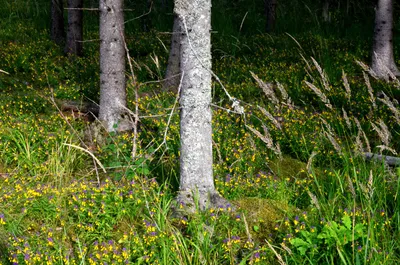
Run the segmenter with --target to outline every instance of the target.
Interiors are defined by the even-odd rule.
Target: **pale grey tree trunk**
[[[125,63],[124,28],[123,0],[100,0],[99,4],[100,14],[100,103],[99,118],[103,123],[107,131],[122,131],[132,128],[132,124],[128,122],[128,118],[126,114],[126,92],[125,69]]]
[[[396,65],[394,60],[393,49],[393,0],[379,0],[376,8],[375,15],[374,37],[373,40],[372,63],[371,68],[379,78],[388,79],[388,71],[391,71],[395,75],[399,77],[400,73]]]
[[[271,32],[274,30],[276,19],[276,14],[277,0],[265,0],[265,5],[266,23],[266,32]]]
[[[65,40],[64,19],[63,4],[63,0],[51,0],[51,39],[56,43],[59,45],[63,45]]]
[[[331,20],[330,9],[329,11],[330,4],[330,0],[324,0],[323,3],[322,9],[322,13],[323,21],[326,22],[330,22]]]
[[[180,79],[180,38],[182,31],[181,21],[178,16],[174,16],[173,30],[171,38],[171,43],[169,56],[168,63],[164,80],[163,85],[163,89],[166,91],[172,91],[176,92],[179,85]]]
[[[82,55],[82,51],[83,29],[83,12],[81,9],[83,6],[83,0],[67,0],[68,12],[68,26],[66,44],[65,49],[65,53],[69,55],[73,55],[80,56]]]
[[[181,140],[180,159],[180,189],[177,200],[181,203],[188,209],[193,209],[196,201],[201,211],[212,206],[226,205],[226,201],[217,192],[214,185],[213,172],[211,110],[211,0],[176,0],[174,11],[182,22],[183,32],[181,36],[180,64],[182,77],[182,84],[180,98],[180,136]]]

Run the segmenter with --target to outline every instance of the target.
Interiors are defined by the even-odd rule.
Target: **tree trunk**
[[[330,22],[331,20],[331,18],[329,10],[330,1],[328,0],[324,0],[323,2],[322,13],[323,21],[326,22]]]
[[[169,56],[168,63],[165,76],[165,80],[163,83],[163,89],[166,91],[172,91],[176,92],[178,88],[180,80],[180,38],[182,30],[181,21],[176,15],[174,18],[172,37],[171,35],[171,43]]]
[[[271,32],[274,30],[276,19],[276,14],[277,0],[265,0],[265,4],[266,22],[266,32]]]
[[[100,7],[100,103],[99,118],[103,123],[107,131],[124,131],[132,128],[132,124],[128,121],[126,105],[125,57],[124,34],[124,25],[123,0],[100,0],[99,9]]]
[[[182,22],[183,32],[181,36],[180,65],[183,77],[180,98],[180,136],[181,140],[180,159],[180,189],[177,200],[189,211],[194,211],[197,204],[201,211],[209,207],[226,205],[226,201],[217,192],[214,185],[213,172],[211,110],[211,0],[176,0],[174,12]]]
[[[152,25],[152,21],[150,16],[151,15],[146,13],[150,12],[148,11],[152,8],[153,2],[152,0],[146,0],[145,10],[144,11],[146,14],[146,15],[142,17],[142,23],[143,31],[145,32],[149,32],[151,29]]]
[[[161,9],[162,11],[166,11],[168,7],[168,3],[167,0],[161,0]]]
[[[63,0],[52,0],[51,3],[51,39],[56,43],[59,45],[63,45],[65,40],[64,19],[63,4]]]
[[[374,35],[373,42],[372,60],[372,64],[371,68],[379,78],[388,79],[388,71],[391,71],[395,76],[400,76],[400,73],[394,61],[393,48],[393,0],[379,0],[376,8],[375,17]]]
[[[82,23],[83,15],[83,11],[79,9],[83,8],[83,0],[67,0],[68,10],[68,27],[66,44],[65,51],[66,54],[71,55],[81,56],[82,54],[83,27],[83,21]]]

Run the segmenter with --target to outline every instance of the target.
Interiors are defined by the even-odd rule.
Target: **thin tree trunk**
[[[265,0],[265,4],[266,22],[266,32],[271,32],[274,30],[276,21],[276,14],[277,0]]]
[[[59,45],[63,45],[65,40],[64,19],[63,4],[63,0],[51,0],[51,39],[56,43]]]
[[[167,10],[168,4],[167,0],[161,0],[161,8],[164,12],[165,11]]]
[[[226,205],[226,201],[217,193],[214,185],[213,174],[212,140],[211,113],[211,6],[211,0],[201,0],[197,1],[187,0],[176,0],[174,10],[178,17],[182,21],[183,31],[181,38],[180,64],[182,76],[182,84],[180,98],[180,136],[181,140],[180,159],[180,189],[177,200],[184,205],[186,209],[195,210],[194,206],[197,202],[201,211],[212,206]]]
[[[324,0],[323,2],[322,13],[323,21],[326,22],[330,22],[331,20],[331,18],[329,8],[330,4],[329,2],[331,1],[327,0]]]
[[[142,22],[143,31],[145,32],[149,32],[152,26],[152,22],[151,19],[150,14],[148,14],[141,18]],[[146,3],[146,8],[145,13],[148,13],[150,9],[151,9],[153,4],[152,0],[147,0]]]
[[[163,89],[166,91],[172,91],[176,92],[179,85],[180,79],[180,38],[182,29],[179,18],[176,16],[174,16],[173,30],[171,38],[171,43],[169,56],[168,63],[165,76],[165,80],[163,83]]]
[[[396,65],[394,60],[393,49],[393,0],[379,0],[376,8],[375,19],[375,23],[373,43],[372,60],[372,64],[371,68],[379,78],[388,79],[388,71],[391,71],[395,76],[400,76],[400,73]]]
[[[103,123],[107,131],[124,131],[132,128],[132,123],[129,122],[126,113],[126,92],[125,69],[125,63],[124,28],[123,0],[100,0],[99,9],[100,7],[100,103],[99,118]]]
[[[83,11],[79,9],[83,7],[83,0],[67,0],[68,10],[68,27],[66,44],[65,51],[66,54],[71,55],[82,56],[83,24]]]

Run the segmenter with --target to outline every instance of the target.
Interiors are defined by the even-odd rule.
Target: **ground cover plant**
[[[160,83],[167,64],[169,36],[161,31],[168,25],[157,12],[152,13],[153,29],[149,32],[136,33],[126,38],[139,84],[139,102],[135,101],[133,87],[128,83],[129,107],[133,110],[138,103],[141,118],[138,136],[137,159],[132,161],[133,133],[111,134],[99,132],[100,137],[93,139],[86,133],[90,125],[84,114],[61,109],[58,102],[67,100],[84,101],[98,101],[98,42],[92,41],[84,43],[84,57],[67,60],[60,49],[50,41],[47,23],[40,17],[47,14],[47,5],[40,1],[0,1],[0,12],[10,14],[9,18],[0,22],[0,69],[8,73],[0,73],[0,264],[398,264],[400,260],[400,169],[383,162],[365,159],[365,152],[397,156],[400,149],[400,86],[396,78],[387,82],[373,79],[368,68],[371,38],[362,31],[370,22],[365,23],[357,12],[359,23],[342,31],[326,28],[314,13],[302,23],[294,16],[277,24],[277,33],[270,35],[253,32],[262,21],[259,12],[245,21],[236,6],[221,2],[228,9],[216,9],[213,43],[213,69],[224,87],[215,80],[213,90],[213,138],[215,183],[218,191],[233,204],[186,216],[176,216],[173,211],[175,194],[179,179],[179,114],[175,107],[176,93],[161,91]],[[85,34],[88,39],[96,39],[96,16],[88,13]],[[225,90],[243,106],[243,114],[239,114],[229,101]],[[291,1],[305,14],[313,9],[312,2],[307,4]],[[141,30],[140,20],[126,26],[134,32]],[[221,12],[233,19],[219,22]],[[256,3],[247,7],[249,12],[257,12]],[[336,25],[343,26],[338,12]],[[394,43],[398,52],[400,42],[396,39]],[[281,13],[296,11],[282,8]],[[238,0],[237,5],[242,8],[245,3]],[[350,37],[355,31],[361,38]]]

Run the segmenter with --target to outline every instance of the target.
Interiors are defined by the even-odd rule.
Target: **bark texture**
[[[100,103],[99,118],[103,123],[107,131],[124,131],[132,128],[132,123],[130,123],[126,114],[126,92],[125,69],[124,27],[123,0],[100,0],[100,87]]]
[[[59,45],[63,45],[65,40],[64,18],[63,5],[63,0],[52,0],[51,3],[51,38],[53,41]]]
[[[177,200],[187,209],[194,209],[195,204],[199,206],[201,211],[209,207],[223,205],[227,202],[216,192],[213,177],[213,172],[211,112],[211,37],[210,33],[211,29],[211,0],[176,0],[174,12],[182,22],[183,32],[181,36],[180,65],[183,77],[180,98],[180,104],[181,108],[180,117],[180,135],[181,139],[180,162],[180,189]]]
[[[83,0],[67,0],[68,10],[68,27],[65,51],[66,54],[71,55],[81,56],[83,51],[82,47],[83,47],[82,43],[83,37],[83,11],[78,9],[83,7]]]
[[[396,65],[394,60],[393,49],[393,0],[379,0],[376,8],[373,44],[372,59],[372,63],[371,68],[379,78],[388,79],[388,71],[391,71],[395,76],[400,76],[400,73]]]
[[[182,23],[178,16],[175,16],[174,19],[170,50],[167,68],[163,84],[163,89],[166,91],[172,91],[176,92],[179,85],[180,79],[180,37],[182,33]]]
[[[276,19],[276,14],[277,0],[265,0],[265,5],[266,23],[266,32],[271,32],[274,30]]]

